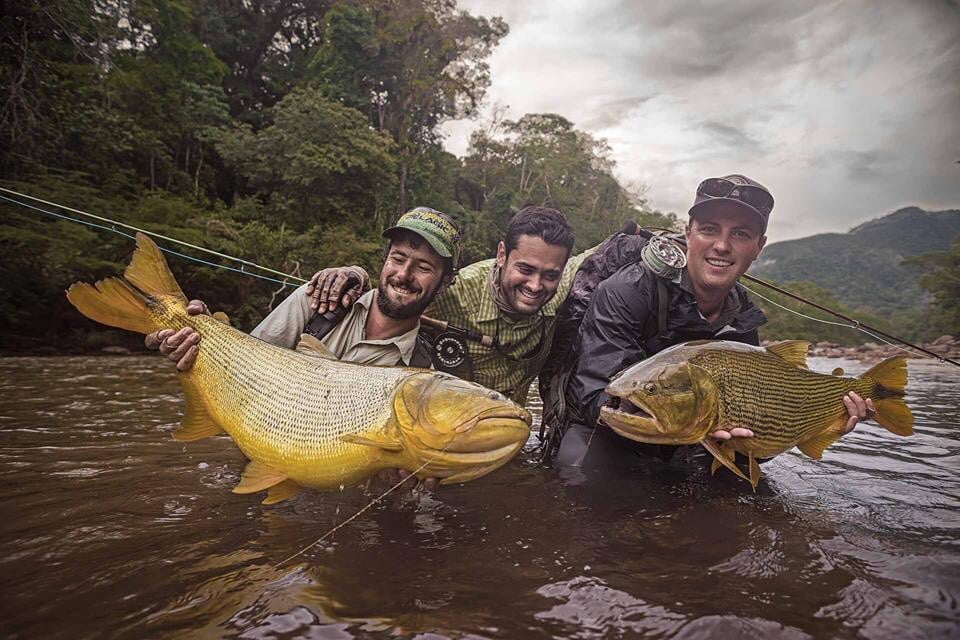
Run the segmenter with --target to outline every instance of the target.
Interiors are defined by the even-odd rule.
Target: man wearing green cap
[[[378,286],[355,299],[356,304],[322,316],[315,315],[303,285],[290,295],[251,332],[253,336],[282,347],[317,353],[355,363],[391,366],[430,366],[429,350],[418,339],[420,315],[439,293],[453,281],[459,256],[461,236],[459,226],[442,212],[419,206],[400,217],[396,225],[384,231],[383,236],[388,239]],[[192,366],[198,350],[199,334],[187,328],[176,331],[164,329],[147,336],[144,342],[148,348],[158,349],[184,371]],[[191,313],[204,313],[207,307],[200,301],[192,301],[188,308]],[[363,283],[367,274],[357,267],[356,276]],[[344,277],[349,279],[351,270],[345,270]]]

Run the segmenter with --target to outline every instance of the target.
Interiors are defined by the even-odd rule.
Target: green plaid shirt
[[[525,404],[529,387],[540,371],[549,353],[556,322],[556,314],[569,292],[576,272],[585,258],[593,252],[593,248],[570,258],[566,264],[556,295],[542,308],[542,313],[515,321],[504,316],[492,299],[487,282],[495,260],[490,259],[471,264],[460,271],[454,284],[436,298],[424,314],[430,317],[446,321],[453,325],[497,338],[501,346],[500,351],[485,347],[474,341],[466,341],[473,366],[473,381],[502,393],[521,405]]]

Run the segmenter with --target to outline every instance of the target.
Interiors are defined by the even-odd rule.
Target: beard
[[[381,281],[378,286],[378,293],[376,299],[377,305],[381,312],[386,316],[396,320],[402,320],[420,316],[432,301],[435,292],[428,292],[412,302],[405,304],[400,304],[389,298],[387,291],[386,283]]]

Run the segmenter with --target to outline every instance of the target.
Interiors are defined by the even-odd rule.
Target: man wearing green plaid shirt
[[[471,264],[460,271],[454,284],[436,298],[425,313],[429,317],[442,319],[458,327],[494,338],[492,347],[486,347],[475,341],[466,342],[472,370],[465,376],[489,388],[499,391],[521,405],[525,404],[531,383],[539,373],[550,351],[558,311],[569,291],[575,273],[590,251],[570,258],[575,238],[565,218],[559,211],[541,207],[526,207],[511,219],[504,240],[499,243],[497,257]]]
[[[497,257],[472,264],[460,270],[454,283],[437,297],[424,315],[442,320],[456,327],[494,338],[492,346],[485,346],[475,341],[467,341],[467,366],[459,375],[502,393],[522,405],[526,402],[529,387],[540,371],[550,351],[557,313],[568,293],[575,273],[592,249],[571,258],[574,236],[565,216],[555,209],[533,206],[522,209],[510,220],[504,240],[499,243]],[[325,279],[316,280],[323,272],[314,276],[308,291],[314,298],[313,305],[321,312],[325,311],[330,300],[339,300],[342,292],[334,281],[338,274],[329,272]]]

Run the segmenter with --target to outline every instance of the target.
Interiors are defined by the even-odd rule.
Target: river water
[[[789,451],[767,464],[757,493],[725,471],[712,478],[697,465],[653,462],[629,475],[571,487],[555,473],[522,457],[482,480],[429,493],[391,496],[341,527],[333,536],[290,561],[285,560],[367,505],[374,494],[357,488],[333,493],[303,492],[287,504],[264,508],[256,497],[231,494],[245,460],[227,436],[183,445],[170,439],[181,409],[181,393],[168,362],[152,357],[0,358],[0,636],[8,638],[361,638],[365,637],[470,638],[807,638],[923,638],[960,637],[960,378],[955,367],[911,360],[908,400],[916,418],[916,434],[903,440],[867,423],[829,449],[820,463]],[[811,359],[817,370],[863,371],[857,362]]]

